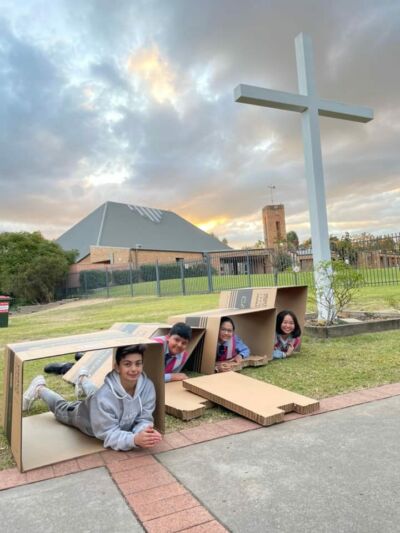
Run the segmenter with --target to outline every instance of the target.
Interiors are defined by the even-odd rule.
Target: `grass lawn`
[[[398,345],[399,331],[387,332],[324,340],[304,336],[301,354],[286,360],[275,361],[262,368],[249,368],[242,370],[245,374],[317,399],[345,392],[400,381],[400,353]],[[6,344],[43,338],[90,332],[101,329],[107,329],[115,322],[142,322],[165,321],[169,315],[217,307],[219,294],[210,294],[159,298],[155,297],[117,298],[103,301],[91,300],[80,306],[64,306],[28,315],[15,315],[10,318],[10,327],[0,329],[0,348],[2,351]],[[363,288],[351,308],[361,310],[392,310],[388,303],[400,302],[400,285]],[[167,431],[190,427],[206,420],[231,417],[232,413],[219,408],[208,410],[206,417],[185,423],[167,415]],[[43,367],[50,359],[29,362],[25,366],[24,382],[26,386],[34,375],[43,372]],[[69,398],[73,399],[73,388],[59,377],[50,376],[47,384]],[[4,437],[0,432],[0,470],[13,464],[8,445]],[[32,414],[45,410],[39,401]],[[71,355],[56,360],[72,360]],[[0,370],[3,375],[3,359],[0,360]],[[2,379],[0,393],[2,401],[3,385]]]

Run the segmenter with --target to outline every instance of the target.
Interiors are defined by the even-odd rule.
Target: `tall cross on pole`
[[[320,99],[317,93],[314,73],[312,43],[308,35],[300,33],[295,40],[299,94],[295,94],[240,84],[234,90],[235,101],[238,102],[298,112],[302,114],[302,127],[310,218],[315,281],[317,290],[318,318],[325,321],[327,317],[327,310],[322,304],[321,299],[318,295],[329,290],[326,277],[318,267],[322,263],[331,260],[327,219],[325,190],[321,150],[319,120],[318,115],[328,117],[360,122],[368,122],[373,119],[373,110],[369,108],[344,104],[339,102]]]

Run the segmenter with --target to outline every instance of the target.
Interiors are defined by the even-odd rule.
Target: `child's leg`
[[[96,385],[88,378],[83,377],[81,381],[81,385],[85,395],[88,398],[92,396],[96,393],[98,389]]]
[[[74,419],[74,414],[75,410],[80,403],[79,401],[70,402],[65,400],[62,396],[50,389],[44,386],[41,386],[38,391],[38,396],[47,404],[49,408],[54,414],[56,419],[61,422],[67,425],[71,425],[75,426]]]

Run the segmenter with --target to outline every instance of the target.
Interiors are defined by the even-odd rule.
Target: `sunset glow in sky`
[[[295,230],[302,240],[310,236],[300,114],[234,103],[233,89],[240,83],[297,93],[294,39],[299,32],[309,33],[313,40],[317,86],[320,97],[373,108],[374,120],[366,125],[321,117],[320,121],[326,188],[329,231],[335,234],[369,232],[377,234],[400,232],[400,68],[400,2],[396,0],[212,0],[84,0],[0,0],[0,231],[41,231],[47,238],[55,238],[107,200],[172,210],[201,228],[227,240],[232,247],[250,246],[263,237],[261,208],[270,202],[270,186],[275,185],[274,202],[286,204],[287,230]]]

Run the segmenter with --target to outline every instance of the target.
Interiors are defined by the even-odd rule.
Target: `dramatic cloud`
[[[247,0],[192,1],[184,0],[120,0],[111,4],[107,0],[61,1],[27,0],[21,3],[4,0],[0,28],[0,231],[40,229],[46,237],[56,237],[107,199],[173,210],[206,230],[227,238],[232,246],[252,245],[262,237],[261,208],[271,200],[268,185],[275,185],[274,201],[285,203],[288,229],[297,231],[301,238],[309,237],[308,202],[299,114],[239,104],[233,101],[233,89],[239,82],[297,93],[294,37],[303,30],[313,38],[316,80],[320,97],[372,107],[376,118],[366,125],[325,118],[320,121],[330,232],[399,232],[400,214],[400,160],[398,146],[400,130],[400,71],[397,67],[400,44],[400,3],[396,0],[377,2],[373,0]]]

